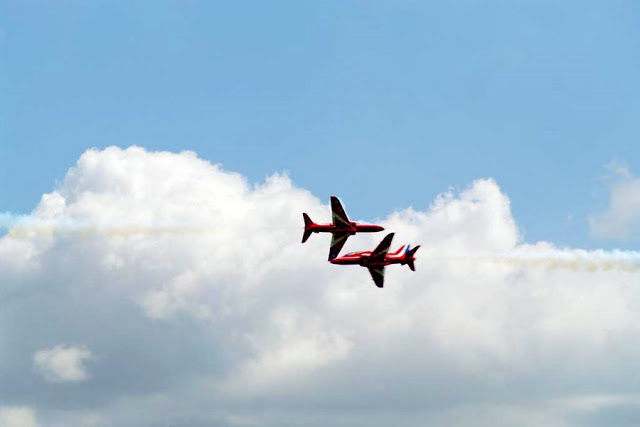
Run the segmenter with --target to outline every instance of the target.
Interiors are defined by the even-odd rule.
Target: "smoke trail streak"
[[[585,271],[589,272],[606,271],[633,272],[640,272],[640,252],[615,250],[611,251],[599,250],[590,251],[578,249],[548,249],[526,248],[506,253],[472,257],[478,261],[524,268],[565,269],[576,271]]]
[[[147,236],[176,235],[210,233],[220,231],[222,227],[203,224],[179,224],[181,223],[148,225],[138,224],[94,224],[70,218],[61,217],[51,218],[41,218],[24,215],[16,215],[8,213],[0,213],[0,232],[4,232],[12,238],[27,238],[39,236],[73,236],[90,237],[94,236],[119,237],[129,237],[138,235]]]
[[[510,251],[486,253],[482,254],[448,255],[422,255],[421,262],[485,263],[500,265],[521,269],[527,268],[553,270],[563,269],[567,270],[589,272],[626,272],[633,273],[640,272],[640,252],[636,251],[612,250],[591,250],[564,248],[555,248],[546,243],[535,245],[522,245]]]
[[[23,239],[41,236],[78,236],[82,238],[101,237],[125,237],[144,236],[149,237],[173,235],[177,236],[188,235],[196,235],[227,232],[243,233],[233,226],[217,223],[213,225],[202,223],[170,223],[148,224],[124,223],[119,224],[111,223],[92,223],[67,217],[41,218],[24,215],[16,215],[8,213],[0,213],[0,237],[5,234],[12,238]],[[269,227],[270,230],[297,230],[303,227]],[[253,230],[246,230],[246,233],[251,234]]]
[[[13,238],[28,238],[38,236],[46,236],[50,235],[65,236],[98,237],[96,236],[115,237],[150,236],[173,235],[197,234],[217,232],[221,229],[211,226],[177,225],[169,225],[147,226],[136,225],[118,226],[88,226],[67,227],[55,225],[26,226],[22,225],[9,228],[7,235]]]

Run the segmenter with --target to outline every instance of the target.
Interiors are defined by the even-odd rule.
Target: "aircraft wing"
[[[331,196],[331,204],[333,224],[336,226],[345,226],[350,227],[351,225],[349,220],[338,198],[334,196]]]
[[[374,282],[377,287],[382,288],[384,284],[384,280],[385,266],[375,267],[371,266],[373,267],[368,267],[368,269]]]
[[[389,233],[379,244],[376,248],[372,253],[368,259],[369,262],[374,261],[382,261],[385,257],[389,250],[392,241],[395,233]]]
[[[351,233],[345,233],[337,232],[332,234],[332,238],[329,255],[329,260],[336,258],[342,249]]]

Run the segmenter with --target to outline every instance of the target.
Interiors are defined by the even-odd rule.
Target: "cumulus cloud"
[[[84,363],[92,358],[92,352],[84,347],[76,347],[70,346],[58,345],[52,348],[38,351],[33,355],[34,370],[43,376],[47,381],[56,383],[69,382],[75,383],[87,380],[89,376],[87,369]]]
[[[415,273],[402,266],[389,266],[384,289],[375,288],[365,268],[333,265],[325,262],[329,236],[315,235],[301,246],[303,210],[319,220],[329,217],[329,205],[278,173],[258,185],[186,151],[180,154],[113,147],[85,152],[55,191],[45,195],[36,209],[0,239],[0,341],[0,399],[34,407],[47,425],[73,425],[87,419],[95,426],[209,425],[501,425],[584,425],[608,419],[612,412],[625,413],[627,421],[637,419],[637,372],[640,331],[637,254],[592,252],[558,248],[548,242],[525,243],[512,216],[508,198],[493,179],[478,179],[462,192],[442,194],[426,210],[406,209],[375,220],[396,233],[394,248],[403,243],[421,244]],[[33,354],[53,342],[77,342],[101,357],[91,361],[91,380],[70,387],[57,383],[44,384],[30,373]],[[384,236],[380,233],[351,237],[344,250],[370,249]]]
[[[37,419],[33,410],[27,407],[18,407],[0,406],[0,427],[38,427]]]
[[[605,211],[589,216],[590,231],[593,237],[622,240],[640,236],[640,178],[634,176],[626,167],[616,163],[610,163],[608,167],[609,173],[607,177],[610,194],[609,206]]]

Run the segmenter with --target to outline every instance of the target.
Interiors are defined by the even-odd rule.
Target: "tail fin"
[[[419,245],[412,249],[408,246],[407,245],[407,249],[405,253],[405,259],[407,264],[412,271],[415,271],[415,266],[414,262],[415,260],[414,256],[417,251],[420,247],[420,245]]]
[[[303,234],[302,243],[305,243],[312,233],[312,231],[309,227],[314,224],[312,220],[310,218],[306,213],[303,213],[303,216],[305,225],[305,229]]]

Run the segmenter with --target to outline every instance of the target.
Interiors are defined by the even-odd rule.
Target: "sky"
[[[66,426],[389,425],[496,425],[637,425],[640,415],[638,380],[638,283],[640,228],[640,80],[640,8],[636,2],[474,1],[209,2],[201,1],[0,1],[0,427]],[[315,235],[301,247],[301,211],[319,222],[329,221],[328,196],[339,195],[352,218],[383,224],[401,243],[421,244],[416,272],[390,267],[383,292],[372,285],[365,270],[326,264],[327,238]],[[383,236],[351,237],[344,251],[370,248]]]
[[[0,14],[3,94],[0,104],[2,173],[0,203],[4,211],[29,212],[87,148],[136,145],[159,150],[190,150],[258,182],[273,172],[288,171],[296,182],[324,198],[338,193],[358,218],[376,218],[408,206],[426,208],[436,196],[450,188],[463,188],[479,176],[495,178],[512,199],[514,214],[529,238],[590,247],[617,246],[613,241],[593,241],[588,231],[588,215],[607,206],[607,189],[601,180],[607,163],[618,162],[634,171],[639,160],[637,111],[640,103],[638,6],[633,2],[565,2],[520,0],[483,2],[249,2],[112,2],[92,1],[38,2],[2,1]]]

